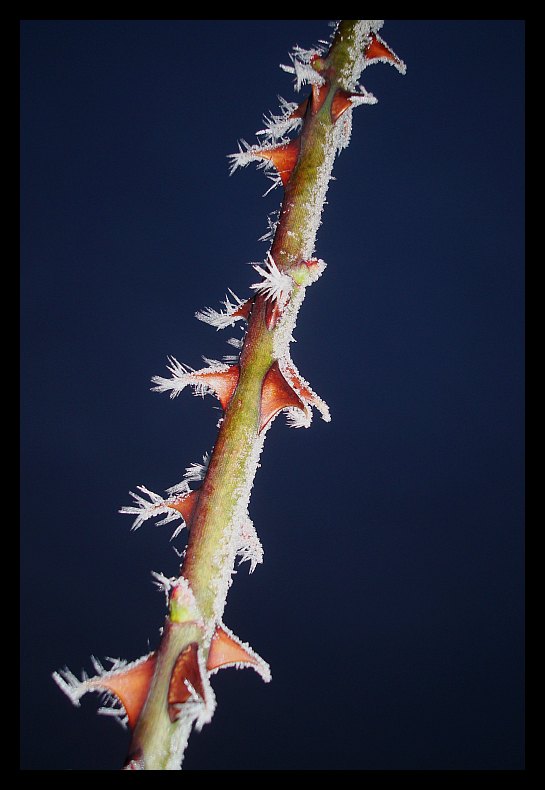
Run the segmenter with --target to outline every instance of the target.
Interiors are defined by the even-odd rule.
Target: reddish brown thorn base
[[[168,707],[170,720],[174,722],[179,715],[178,705],[182,704],[190,698],[193,691],[200,696],[203,701],[205,700],[205,693],[198,660],[198,642],[193,642],[184,649],[179,655],[172,672],[168,694]]]
[[[286,380],[279,369],[278,362],[275,361],[271,366],[264,379],[262,388],[261,401],[261,416],[260,431],[283,409],[289,407],[296,407],[306,412],[305,405],[291,386]]]

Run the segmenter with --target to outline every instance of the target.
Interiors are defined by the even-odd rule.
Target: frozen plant
[[[115,658],[108,670],[94,658],[95,676],[78,678],[67,668],[54,673],[54,679],[75,705],[87,691],[103,692],[107,706],[100,711],[116,716],[130,729],[131,739],[125,770],[179,770],[190,733],[211,721],[216,703],[210,677],[223,667],[252,667],[267,682],[271,676],[268,664],[223,624],[226,599],[236,566],[247,562],[250,574],[263,559],[262,545],[248,513],[250,496],[266,433],[279,412],[285,412],[289,427],[309,427],[314,408],[326,422],[330,420],[329,408],[297,371],[289,351],[298,312],[308,289],[323,273],[327,265],[315,255],[315,240],[336,155],[349,144],[353,108],[377,101],[358,81],[363,70],[375,61],[390,63],[404,74],[405,66],[378,34],[383,20],[345,20],[335,24],[330,40],[308,50],[295,47],[284,70],[294,76],[296,91],[310,85],[309,93],[298,103],[280,100],[280,113],[264,117],[265,128],[256,133],[263,139],[254,145],[241,140],[238,151],[229,157],[231,172],[257,161],[275,185],[283,188],[283,199],[277,215],[268,219],[270,247],[263,261],[252,265],[260,279],[249,285],[249,295],[243,300],[230,291],[219,311],[207,306],[195,316],[218,330],[245,322],[244,340],[234,338],[229,342],[237,350],[221,362],[205,359],[206,366],[197,371],[169,356],[168,376],[153,376],[153,389],[175,398],[189,385],[196,395],[217,397],[223,413],[214,447],[201,464],[190,464],[182,481],[166,489],[164,497],[141,485],[121,512],[133,516],[133,530],[160,516],[159,524],[175,523],[174,538],[184,529],[187,540],[178,576],[170,577],[154,571],[154,580],[166,596],[167,612],[157,649],[130,664]]]

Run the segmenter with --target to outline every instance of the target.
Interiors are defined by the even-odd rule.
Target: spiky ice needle
[[[166,514],[164,518],[155,523],[158,526],[166,524],[178,519],[182,519],[182,524],[176,531],[173,536],[177,535],[183,527],[183,517],[178,511],[169,506],[169,500],[165,500],[159,495],[151,491],[144,486],[137,486],[138,490],[147,495],[149,500],[133,492],[129,492],[135,501],[135,505],[124,506],[118,511],[123,514],[135,515],[136,517],[130,530],[135,530],[141,527],[145,521],[160,515]]]
[[[240,309],[244,303],[231,289],[228,289],[231,297],[235,300],[233,304],[227,294],[223,303],[226,311],[218,311],[210,307],[206,307],[202,310],[195,313],[195,317],[200,320],[213,326],[218,330],[231,326],[238,320],[244,319],[244,315],[236,314]]]
[[[265,268],[259,264],[252,264],[253,268],[263,277],[262,281],[250,285],[250,288],[254,290],[259,294],[263,294],[265,298],[277,301],[280,309],[284,307],[294,284],[293,280],[288,274],[280,272],[272,256],[269,251],[266,259]]]

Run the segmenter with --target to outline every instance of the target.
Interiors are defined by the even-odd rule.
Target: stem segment
[[[263,381],[277,360],[289,359],[288,348],[297,313],[304,299],[306,284],[303,263],[311,258],[336,152],[342,147],[340,123],[332,111],[332,104],[337,91],[353,91],[364,64],[365,47],[377,26],[363,20],[347,20],[340,23],[328,54],[309,64],[316,76],[304,113],[298,157],[288,179],[284,183],[285,191],[279,219],[270,253],[280,272],[293,275],[294,282],[288,303],[276,324],[267,320],[270,299],[261,292],[255,297],[241,354],[239,380],[227,406],[197,503],[189,524],[189,540],[180,573],[194,597],[192,605],[185,608],[177,605],[175,587],[171,592],[171,605],[158,651],[154,675],[147,698],[134,731],[129,758],[139,762],[138,768],[161,770],[179,767],[184,745],[195,717],[171,721],[168,704],[169,686],[179,654],[190,645],[197,643],[201,661],[206,662],[215,628],[221,621],[236,555],[240,525],[245,516],[266,428],[262,426]]]

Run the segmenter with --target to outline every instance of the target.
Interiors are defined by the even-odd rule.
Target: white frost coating
[[[331,421],[330,411],[328,406],[314,391],[306,380],[301,375],[294,364],[291,358],[286,354],[279,362],[280,369],[287,380],[291,380],[290,374],[296,376],[297,380],[301,383],[302,387],[292,383],[295,390],[310,412],[310,406],[315,407],[320,413],[323,420],[327,422]],[[310,392],[311,398],[306,394]]]
[[[281,145],[291,142],[287,139],[281,138],[273,144],[261,144],[251,145],[243,139],[238,142],[239,151],[227,156],[231,160],[229,172],[231,176],[239,167],[244,167],[253,162],[257,162],[257,168],[265,170],[267,177],[274,183],[268,191],[271,191],[275,186],[283,184],[272,159],[263,156],[263,152],[272,151]]]
[[[244,303],[231,289],[228,289],[231,296],[235,301],[233,304],[227,294],[223,303],[225,307],[225,311],[217,311],[212,308],[207,307],[202,310],[195,313],[197,319],[216,327],[217,330],[232,326],[237,320],[245,320],[243,316],[234,316],[233,313],[237,311]]]
[[[265,264],[265,268],[258,264],[252,264],[253,268],[263,277],[263,281],[250,285],[250,288],[256,291],[256,293],[264,295],[266,299],[271,299],[277,301],[279,310],[283,310],[292,290],[294,286],[294,280],[287,274],[279,271],[273,258],[270,253],[267,253],[268,258]]]
[[[176,728],[174,733],[169,740],[169,753],[166,765],[164,770],[181,770],[183,758],[194,723],[199,719],[203,702],[189,700],[180,706],[179,715],[175,724]]]
[[[240,475],[240,484],[233,494],[233,500],[235,504],[230,521],[225,527],[223,534],[223,540],[218,546],[216,554],[212,561],[218,571],[215,575],[215,579],[213,591],[214,596],[213,615],[209,620],[206,638],[211,639],[215,628],[215,624],[221,621],[226,602],[226,598],[237,553],[240,547],[240,526],[247,518],[249,501],[267,430],[271,422],[256,437],[252,430],[248,430],[242,442],[246,450],[244,469]]]
[[[340,117],[335,125],[339,132],[337,140],[337,151],[341,151],[342,149],[347,147],[350,141],[352,130],[352,107]]]
[[[130,663],[115,659],[107,659],[113,663],[113,668],[107,671],[93,655],[91,660],[97,674],[90,679],[84,671],[80,680],[67,668],[52,673],[52,677],[56,683],[76,707],[81,706],[79,701],[87,692],[96,692],[103,695],[103,702],[108,706],[99,708],[99,712],[116,717],[123,726],[127,726],[128,720],[126,711],[122,703],[110,690],[104,683],[109,679],[130,670],[146,661],[152,653],[149,653],[139,659]]]
[[[309,427],[312,419],[311,407],[316,408],[320,413],[323,420],[327,422],[331,420],[328,404],[316,394],[309,384],[300,374],[290,356],[289,346],[294,340],[293,334],[296,324],[298,314],[305,296],[306,286],[296,286],[293,290],[290,299],[283,312],[274,334],[273,356],[277,359],[282,374],[291,385],[305,406],[305,411],[297,407],[289,407],[284,409],[289,427]],[[326,268],[325,262],[320,259],[319,263],[316,267],[314,276],[311,282],[315,281]],[[296,382],[300,382],[300,386],[293,382],[294,377]],[[267,429],[273,421],[274,420],[270,420]],[[307,396],[310,392],[311,399]]]
[[[319,85],[324,83],[324,78],[311,66],[311,61],[314,56],[321,56],[325,54],[325,48],[317,48],[306,50],[296,46],[289,56],[294,66],[288,66],[280,63],[280,68],[289,73],[294,74],[295,78],[295,88],[298,92],[304,84],[315,84]]]
[[[364,68],[373,63],[378,62],[385,63],[395,67],[400,73],[404,75],[407,69],[405,63],[398,58],[398,57],[384,40],[375,32],[375,37],[391,54],[395,60],[384,56],[372,58],[367,60],[364,66]]]
[[[244,650],[255,663],[238,661],[224,664],[212,670],[207,673],[211,676],[221,669],[225,668],[234,667],[238,669],[243,668],[251,667],[260,675],[264,682],[270,682],[272,676],[269,664],[258,654],[252,649],[248,643],[244,642],[239,638],[228,628],[220,620],[219,626],[230,638],[244,649]]]
[[[310,409],[304,411],[296,407],[291,407],[286,410],[286,422],[289,428],[306,428],[310,427],[312,419],[312,413]]]
[[[376,104],[378,100],[371,92],[367,91],[363,85],[357,83],[356,88],[356,93],[350,97],[350,101],[353,107],[359,106],[365,104]]]
[[[206,474],[210,459],[210,455],[207,451],[203,456],[202,463],[191,463],[186,469],[184,479],[189,482],[192,481],[199,482],[203,480]]]
[[[262,241],[267,241],[273,239],[276,232],[276,230],[279,220],[279,210],[274,210],[276,211],[271,212],[267,218],[268,230],[257,240]]]
[[[167,577],[163,574],[159,572],[151,571],[151,574],[153,578],[153,583],[157,586],[160,591],[164,592],[167,604],[168,604],[170,591],[175,585],[176,587],[177,577]]]
[[[383,62],[395,66],[403,75],[406,71],[406,65],[399,60],[395,62],[386,57],[372,58],[366,58],[365,53],[366,48],[370,41],[372,35],[389,50],[393,57],[398,58],[395,54],[377,33],[383,25],[385,20],[359,20],[354,29],[354,42],[344,66],[339,75],[339,81],[346,90],[353,91],[356,87],[356,83],[364,69],[375,62]]]
[[[274,335],[273,355],[276,359],[289,358],[289,345],[294,339],[293,334],[296,324],[298,314],[302,303],[305,297],[306,288],[302,286],[297,286],[293,291],[290,299],[283,312],[280,320],[276,327]]]
[[[287,101],[280,96],[278,96],[280,103],[281,115],[276,115],[270,112],[270,117],[263,116],[263,120],[267,128],[255,132],[258,135],[264,135],[267,141],[278,143],[279,140],[285,137],[294,130],[299,128],[302,124],[302,119],[290,117],[297,108],[297,103]]]
[[[191,698],[185,702],[175,706],[177,710],[176,729],[174,736],[169,739],[169,754],[165,770],[180,770],[185,750],[191,730],[195,726],[196,731],[200,731],[204,725],[210,722],[216,706],[216,699],[209,680],[209,674],[206,668],[206,663],[200,646],[197,652],[197,658],[200,676],[203,686],[205,698],[203,700],[200,696],[186,679],[186,685],[191,694]]]
[[[204,360],[211,363],[207,368],[196,370],[180,363],[173,356],[168,357],[170,363],[167,367],[172,374],[171,378],[166,378],[158,376],[153,376],[152,381],[157,386],[151,387],[152,391],[162,392],[166,392],[170,391],[170,397],[174,398],[189,385],[193,387],[195,395],[204,397],[207,394],[215,394],[214,390],[204,381],[200,378],[201,374],[226,372],[229,368],[227,364],[213,360]]]
[[[166,499],[148,489],[144,485],[136,486],[140,491],[148,496],[150,501],[139,495],[133,492],[129,492],[135,501],[136,505],[124,506],[119,510],[119,513],[132,515],[136,516],[131,529],[133,531],[141,527],[146,520],[150,519],[162,514],[166,514],[164,518],[160,521],[156,522],[156,526],[164,525],[181,518],[182,524],[176,531],[173,536],[174,537],[178,534],[185,524],[181,513],[169,506],[180,500],[180,496],[172,496]],[[189,492],[188,486],[186,491]]]
[[[184,495],[190,492],[189,482],[199,482],[203,480],[207,471],[210,459],[210,455],[207,451],[203,456],[203,463],[192,463],[186,468],[183,480],[167,489],[166,492],[170,497],[177,495]]]
[[[239,564],[248,561],[250,564],[249,574],[253,573],[257,564],[263,563],[263,548],[252,521],[247,514],[245,521],[241,523],[240,527],[238,545],[235,556],[239,557]]]

